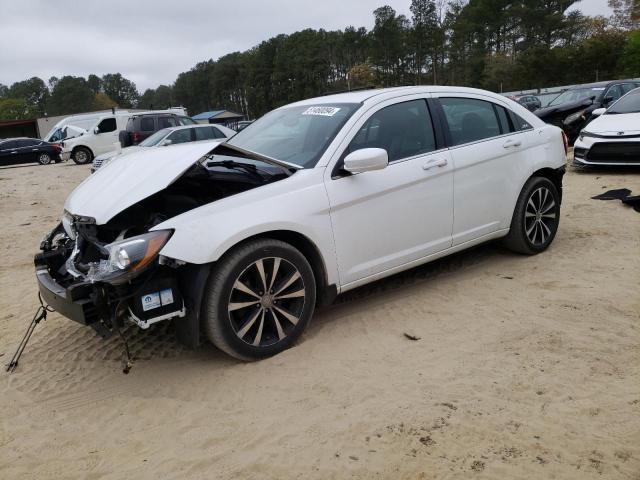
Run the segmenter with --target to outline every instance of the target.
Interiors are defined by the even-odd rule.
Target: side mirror
[[[165,139],[161,144],[161,146],[167,146],[172,144],[172,140],[170,139]]]
[[[357,150],[347,155],[344,160],[344,169],[351,173],[361,173],[383,169],[388,166],[388,155],[386,150],[378,148],[367,148],[363,149]]]
[[[97,127],[95,127],[93,131],[95,135],[96,134],[99,134],[100,132],[99,128]]]
[[[606,112],[606,108],[600,108],[596,109],[592,112],[590,113],[595,117],[600,116]]]

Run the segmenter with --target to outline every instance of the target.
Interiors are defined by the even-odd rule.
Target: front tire
[[[549,179],[542,177],[533,177],[528,180],[523,188],[516,204],[509,233],[504,240],[505,246],[515,252],[530,255],[539,253],[547,249],[555,237],[559,225],[560,209],[560,198],[557,188]]]
[[[287,243],[272,239],[261,239],[248,242],[227,254],[216,267],[209,281],[205,294],[205,308],[204,329],[209,340],[217,347],[232,356],[241,360],[250,361],[272,356],[292,346],[309,322],[314,310],[316,297],[315,277],[307,259],[296,249]]]
[[[73,161],[77,164],[81,165],[86,164],[92,162],[93,156],[90,150],[84,147],[79,147],[74,150],[71,157]]]

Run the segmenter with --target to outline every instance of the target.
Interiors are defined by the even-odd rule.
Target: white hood
[[[595,119],[586,126],[584,130],[588,132],[607,136],[611,135],[624,137],[630,135],[636,135],[640,134],[640,113],[628,113],[626,114],[605,114]],[[619,136],[619,132],[623,132],[625,133]]]
[[[119,156],[82,182],[68,197],[65,203],[65,210],[74,215],[93,217],[98,224],[103,224],[128,207],[167,187],[190,167],[221,142],[219,141],[209,141],[207,142],[187,143],[164,148],[143,149],[124,156]]]

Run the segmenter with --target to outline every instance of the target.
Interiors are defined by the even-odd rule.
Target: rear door
[[[37,145],[41,143],[39,140],[27,139],[21,139],[16,141],[17,143],[17,152],[18,150],[17,158],[20,163],[35,162],[38,156],[39,148]]]
[[[514,179],[520,179],[527,164],[524,160],[531,138],[526,134],[532,130],[525,121],[515,128],[511,112],[488,96],[469,94],[440,94],[438,98],[448,134],[454,169],[454,215],[452,241],[454,246],[479,238],[508,227],[513,207],[511,200],[514,189],[519,188]]]

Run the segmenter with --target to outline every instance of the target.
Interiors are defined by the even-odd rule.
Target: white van
[[[104,113],[93,113],[89,114],[75,115],[64,118],[55,124],[43,139],[45,142],[55,143],[84,134]]]
[[[61,158],[65,161],[71,159],[78,164],[84,164],[89,163],[97,156],[120,148],[119,132],[126,129],[127,123],[130,117],[144,113],[168,113],[176,115],[184,115],[184,108],[171,108],[173,109],[144,112],[129,112],[129,111],[110,113],[105,113],[92,117],[91,121],[86,129],[86,132],[78,136],[68,137],[62,142],[62,149]],[[77,125],[77,121],[74,120],[72,124]]]

